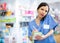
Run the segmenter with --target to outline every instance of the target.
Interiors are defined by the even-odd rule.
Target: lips
[[[41,14],[41,16],[44,16],[44,14]]]

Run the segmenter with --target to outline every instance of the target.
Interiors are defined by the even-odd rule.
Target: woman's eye
[[[44,12],[49,12],[47,10]]]
[[[43,10],[45,9],[40,9]]]
[[[46,9],[45,12],[48,12]],[[40,9],[43,10],[44,12],[44,9]]]

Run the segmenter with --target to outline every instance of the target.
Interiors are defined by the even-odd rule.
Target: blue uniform
[[[43,33],[44,35],[48,33],[51,29],[54,30],[56,29],[54,28],[58,25],[51,16],[52,15],[46,14],[48,15],[44,18],[45,19],[40,21],[40,26],[38,26],[35,21],[36,20],[34,20],[29,23],[28,30],[28,36],[29,38],[32,34],[32,32],[34,28],[35,27],[38,31]],[[45,39],[41,40],[34,40],[34,43],[56,43],[54,39],[53,34],[51,35]],[[33,28],[33,26],[34,26],[34,27]]]

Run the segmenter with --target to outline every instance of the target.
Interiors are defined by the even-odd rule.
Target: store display
[[[26,22],[22,21],[24,22],[20,22],[20,27],[24,27],[28,26],[28,23],[30,22]]]
[[[0,43],[4,43],[4,36],[2,31],[0,31]]]
[[[12,43],[16,43],[16,38],[14,36],[12,39]]]
[[[28,24],[29,22],[36,18],[37,15],[37,12],[36,9],[39,3],[40,3],[40,0],[37,1],[37,0],[14,0],[12,1],[12,0],[9,1],[8,0],[5,1],[3,0],[4,1],[0,0],[0,23],[1,25],[0,25],[0,43],[21,43],[22,40],[22,43],[28,43],[28,41],[30,41],[29,43],[34,43],[35,36],[38,35],[40,36],[43,37],[43,33],[40,32],[36,32],[33,34],[33,41],[32,42],[29,40],[29,38],[28,38]],[[58,22],[59,25],[59,27],[57,27],[57,31],[54,32],[56,34],[60,33],[59,29],[60,30],[60,17],[59,16],[60,13],[58,14],[58,11],[60,11],[59,9],[57,12],[54,12],[55,11],[55,8],[53,8],[51,13],[52,13],[51,15],[54,15],[54,19],[56,19],[57,22]],[[7,28],[7,26],[6,25],[8,25],[8,27],[10,27],[10,28]],[[33,28],[36,28],[33,26]],[[15,2],[13,3],[13,2]],[[12,31],[14,31],[12,32]],[[11,34],[11,33],[13,33]],[[49,3],[50,4],[50,3]],[[52,7],[51,7],[52,8]],[[52,16],[53,17],[53,16]],[[10,25],[10,26],[9,26]],[[19,37],[18,37],[19,36]],[[21,36],[22,36],[22,37]],[[18,37],[18,38],[17,37]],[[21,38],[20,37],[21,37]],[[20,38],[20,39],[19,39]]]
[[[4,38],[4,43],[9,43],[9,38]]]
[[[11,40],[12,38],[13,37],[11,32],[13,31],[14,25],[16,21],[16,18],[14,14],[14,11],[10,10],[9,10],[7,6],[9,5],[6,5],[10,3],[5,2],[7,3],[3,2],[5,3],[0,4],[0,34],[1,32],[0,37],[0,43],[9,43],[13,41]],[[11,7],[12,7],[12,6],[11,5]]]

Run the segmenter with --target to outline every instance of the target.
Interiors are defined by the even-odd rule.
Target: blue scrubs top
[[[37,25],[35,21],[36,20],[34,20],[30,22],[29,21],[28,32],[28,37],[32,36],[32,32],[34,28],[35,27],[38,31],[43,33],[44,35],[48,33],[51,29],[55,30],[55,27],[58,25],[51,16],[52,15],[46,14],[48,15],[44,18],[45,19],[40,21],[40,26]],[[53,34],[51,35],[45,39],[41,40],[34,40],[34,43],[56,43],[54,39]]]

